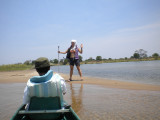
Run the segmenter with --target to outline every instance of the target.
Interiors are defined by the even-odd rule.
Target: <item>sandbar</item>
[[[73,81],[69,82],[67,82],[69,75],[60,73],[61,76],[65,79],[68,84],[72,83],[73,84],[89,84],[98,85],[109,88],[127,89],[134,90],[147,90],[156,91],[160,91],[160,85],[143,84],[142,83],[128,82],[115,80],[111,80],[106,78],[102,78],[88,77],[84,77],[84,79],[85,80],[81,81],[79,76],[75,75],[73,75]],[[0,72],[0,83],[26,83],[29,79],[30,78],[34,76],[38,76],[38,73],[34,69],[32,70],[15,71],[4,72]]]

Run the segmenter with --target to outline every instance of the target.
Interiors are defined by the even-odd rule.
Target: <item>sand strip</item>
[[[80,81],[80,77],[75,75],[74,74],[73,79],[75,81],[69,82],[67,83],[84,84],[90,84],[99,85],[110,88],[128,89],[137,90],[145,90],[160,91],[160,85],[156,85],[144,84],[131,82],[127,82],[115,80],[112,80],[100,78],[88,77],[84,77],[84,81]],[[39,75],[38,74],[35,70],[23,70],[25,71],[20,71],[4,72],[0,72],[0,83],[26,83],[30,77],[35,76]],[[70,75],[63,74],[59,74],[66,80],[68,80],[69,76]]]

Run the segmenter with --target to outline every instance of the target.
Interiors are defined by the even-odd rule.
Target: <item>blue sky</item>
[[[76,39],[78,47],[83,42],[84,48],[83,59],[86,59],[90,57],[94,58],[99,55],[105,58],[121,58],[128,57],[132,56],[135,50],[139,49],[143,49],[148,51],[147,55],[151,55],[156,52],[160,54],[160,1],[158,0],[0,0],[0,54],[1,58],[0,60],[0,64],[10,64],[14,63],[23,62],[26,60],[34,60],[40,57],[47,57],[51,59],[57,58],[57,46],[59,45],[61,51],[65,51],[69,46],[72,39]],[[61,54],[60,59],[66,56]]]

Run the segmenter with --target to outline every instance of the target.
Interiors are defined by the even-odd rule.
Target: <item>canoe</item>
[[[60,99],[59,97],[33,97],[30,99],[30,103],[28,107],[26,109],[26,105],[22,104],[18,109],[14,115],[12,116],[11,120],[80,120],[80,119],[76,113],[74,111],[71,106],[69,106],[66,102],[65,107],[62,108],[61,106]]]

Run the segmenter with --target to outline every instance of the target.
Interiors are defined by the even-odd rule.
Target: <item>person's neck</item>
[[[39,73],[39,76],[42,76],[46,74],[47,73]]]
[[[76,47],[76,45],[71,45],[71,49],[72,48]]]

